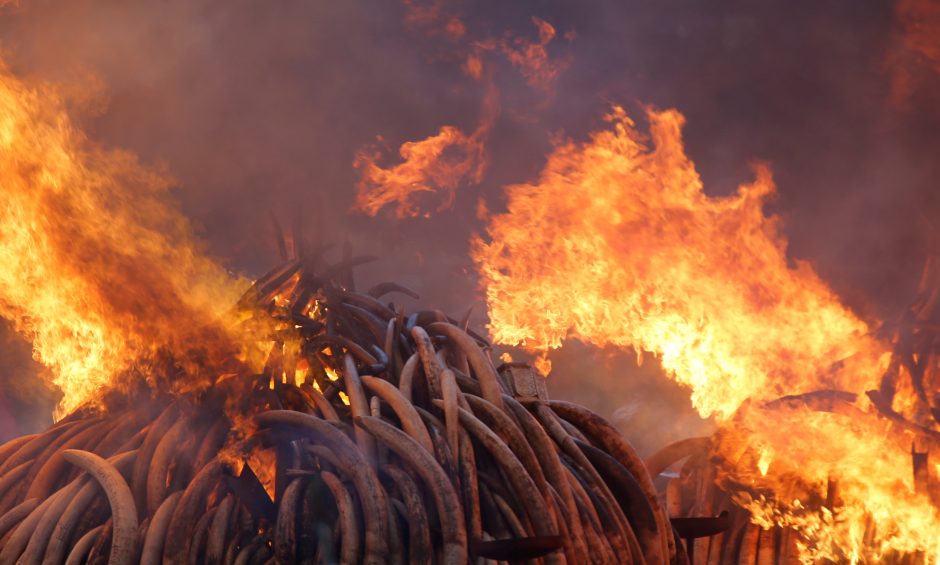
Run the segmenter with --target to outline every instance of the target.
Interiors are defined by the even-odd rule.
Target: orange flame
[[[622,108],[616,107],[608,117],[614,129],[595,133],[588,144],[565,143],[551,155],[538,183],[508,187],[508,213],[491,217],[488,229],[490,243],[475,239],[473,253],[485,283],[494,340],[543,352],[559,346],[568,334],[591,344],[633,347],[660,355],[665,370],[692,389],[692,401],[702,415],[731,416],[747,398],[768,399],[818,388],[851,388],[874,385],[879,375],[877,358],[883,350],[867,336],[868,326],[843,306],[805,262],[789,266],[776,218],[763,215],[762,205],[775,190],[767,167],[756,167],[756,180],[729,197],[707,197],[696,170],[684,153],[681,137],[682,116],[676,111],[649,112],[651,145],[647,145]],[[835,362],[846,363],[858,371],[833,371]]]
[[[800,546],[804,562],[825,558],[838,562],[878,561],[896,553],[922,552],[928,563],[940,559],[940,517],[927,496],[915,488],[910,453],[914,434],[891,424],[872,409],[863,392],[876,387],[890,357],[887,345],[870,336],[868,326],[846,308],[806,262],[789,263],[778,219],[765,214],[762,207],[775,189],[767,166],[756,166],[756,179],[728,197],[709,197],[680,139],[683,117],[676,111],[648,111],[649,138],[641,134],[622,108],[615,107],[607,118],[612,128],[594,133],[587,143],[564,142],[552,153],[537,182],[507,187],[507,212],[488,217],[487,239],[474,238],[472,253],[485,285],[493,340],[544,354],[570,337],[594,344],[630,347],[657,355],[666,373],[690,388],[694,405],[703,416],[716,415],[721,424],[716,447],[724,463],[722,479],[758,524],[792,526],[805,537]],[[798,402],[766,403],[778,397],[836,388],[856,393],[861,400],[830,412],[817,412]],[[903,408],[908,399],[902,389],[894,403]],[[832,485],[838,485],[837,502],[827,501]]]
[[[94,398],[141,357],[164,351],[176,354],[212,355],[213,347],[226,347],[221,325],[209,326],[235,301],[241,286],[196,246],[190,226],[167,195],[170,182],[164,173],[142,167],[132,153],[104,149],[92,143],[73,125],[60,92],[48,84],[29,84],[0,66],[0,179],[4,194],[0,218],[0,314],[13,320],[19,330],[32,340],[36,358],[54,371],[54,383],[65,393],[58,410],[63,414]],[[190,341],[202,344],[207,350],[189,353]]]
[[[532,20],[538,31],[538,41],[534,42],[522,37],[516,37],[510,36],[501,40],[491,39],[479,43],[478,47],[484,50],[499,49],[513,66],[517,67],[531,87],[541,89],[547,92],[551,92],[558,77],[567,67],[570,62],[566,59],[551,59],[546,48],[556,36],[556,30],[549,22],[534,16]]]
[[[439,200],[435,210],[442,211],[453,207],[458,187],[464,185],[477,185],[482,181],[488,162],[486,143],[499,111],[498,92],[483,55],[488,52],[500,52],[519,70],[530,86],[551,92],[557,77],[568,65],[568,60],[554,60],[549,57],[547,46],[556,36],[555,27],[538,17],[531,18],[539,37],[536,42],[508,33],[502,38],[491,38],[476,42],[469,39],[467,28],[458,16],[446,11],[441,0],[422,1],[402,0],[406,9],[405,22],[431,37],[444,35],[451,43],[448,48],[455,50],[465,75],[486,83],[479,126],[469,135],[451,125],[442,126],[438,133],[422,140],[405,142],[399,149],[400,163],[387,167],[380,165],[386,153],[374,145],[363,148],[356,153],[353,165],[360,175],[353,209],[373,217],[384,207],[392,205],[397,219],[430,215],[428,198]]]
[[[441,197],[436,211],[448,210],[454,204],[458,187],[465,184],[478,184],[482,180],[487,164],[486,140],[498,113],[498,102],[496,90],[490,81],[484,98],[481,122],[470,136],[453,126],[443,126],[437,134],[421,141],[404,143],[399,150],[403,162],[385,169],[379,163],[383,156],[381,151],[374,147],[360,150],[355,157],[354,166],[361,175],[357,188],[356,209],[370,216],[374,216],[387,205],[394,205],[396,218],[403,218],[429,215],[421,198],[421,194],[432,194]]]

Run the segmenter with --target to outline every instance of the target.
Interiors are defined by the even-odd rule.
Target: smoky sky
[[[507,34],[537,39],[533,15],[553,24],[561,36],[548,45],[550,57],[569,61],[550,92],[533,88],[503,59],[491,59],[502,108],[488,142],[490,165],[481,185],[460,188],[455,208],[424,219],[369,218],[350,213],[357,178],[351,164],[356,150],[380,136],[393,151],[402,142],[430,137],[445,123],[472,132],[479,115],[483,86],[462,73],[453,43],[404,24],[405,7],[389,1],[26,0],[0,12],[0,47],[9,66],[20,75],[96,87],[96,102],[80,109],[87,134],[104,145],[132,150],[147,163],[168,169],[179,182],[174,194],[211,253],[233,270],[256,277],[277,262],[269,214],[290,227],[298,217],[307,237],[382,257],[359,274],[363,282],[394,279],[416,289],[423,298],[406,306],[435,307],[457,315],[473,304],[475,325],[485,324],[485,310],[467,251],[469,237],[483,228],[474,211],[481,197],[493,211],[501,211],[503,186],[535,179],[558,136],[580,139],[604,126],[602,117],[611,103],[622,103],[638,118],[644,105],[677,108],[687,117],[686,144],[710,194],[727,194],[751,179],[750,165],[758,160],[771,164],[780,192],[769,209],[782,217],[792,258],[806,260],[863,316],[890,320],[910,300],[940,207],[936,189],[938,136],[937,77],[926,74],[907,100],[891,102],[889,53],[898,48],[892,3],[863,0],[696,1],[692,0],[444,2],[443,9],[461,18],[471,39]],[[557,357],[553,394],[582,402],[617,421],[642,450],[697,431],[685,393],[646,365],[639,370],[630,356],[575,347]]]

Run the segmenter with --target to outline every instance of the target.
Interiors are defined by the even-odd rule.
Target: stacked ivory
[[[547,400],[541,378],[523,364],[493,366],[487,342],[458,322],[432,310],[411,313],[380,300],[386,293],[411,291],[389,282],[357,294],[349,272],[356,258],[328,268],[311,259],[292,259],[257,282],[242,302],[275,322],[264,372],[228,376],[202,391],[183,394],[142,390],[109,400],[107,410],[81,409],[43,433],[12,440],[0,448],[0,563],[406,563],[534,560],[547,563],[672,563],[686,560],[644,464],[618,432],[598,415],[571,403]]]

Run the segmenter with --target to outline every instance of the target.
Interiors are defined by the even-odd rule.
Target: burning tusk
[[[272,410],[255,415],[255,419],[262,428],[282,425],[305,429],[315,433],[343,464],[349,471],[354,484],[360,495],[366,532],[365,542],[366,550],[365,563],[382,563],[387,552],[387,507],[386,496],[373,469],[366,461],[353,442],[342,432],[325,421],[314,416],[286,410]]]

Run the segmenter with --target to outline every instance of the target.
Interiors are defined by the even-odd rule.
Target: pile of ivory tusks
[[[13,440],[0,447],[0,565],[18,563],[464,563],[481,560],[557,563],[681,563],[684,557],[646,468],[629,444],[609,423],[587,409],[570,403],[515,395],[512,379],[492,365],[486,342],[440,312],[420,312],[410,315],[377,299],[386,292],[408,290],[386,282],[361,295],[352,290],[351,277],[336,283],[354,261],[313,276],[311,260],[293,260],[255,283],[250,298],[275,320],[285,321],[304,337],[300,355],[276,340],[264,374],[231,378],[195,395],[141,394],[104,413],[77,412],[45,432]],[[262,486],[264,470],[251,455],[270,454],[273,500]],[[302,383],[279,377],[300,371]]]

